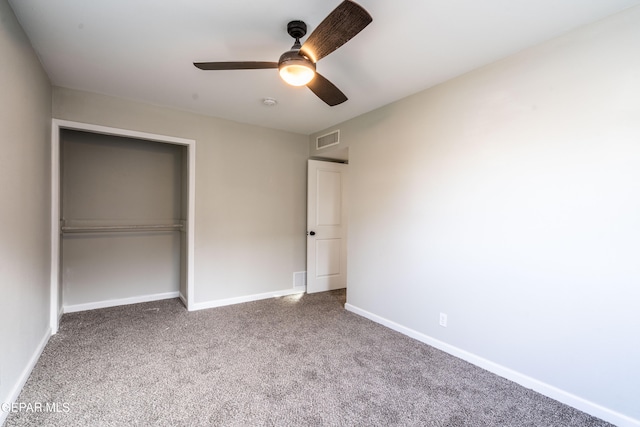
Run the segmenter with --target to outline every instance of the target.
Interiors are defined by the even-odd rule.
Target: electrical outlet
[[[447,327],[447,314],[443,313],[440,313],[439,320],[439,322],[440,326],[445,327]]]

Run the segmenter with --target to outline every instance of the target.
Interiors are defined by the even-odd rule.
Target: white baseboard
[[[290,289],[286,289],[284,290],[250,295],[225,299],[215,300],[193,304],[191,311],[195,311],[204,309],[213,308],[253,301],[272,298],[285,296],[304,293],[304,290]]]
[[[409,328],[347,303],[345,309],[433,347],[466,361],[537,392],[589,414],[614,424],[620,427],[640,427],[640,420],[635,419],[587,400],[563,390],[481,357]]]
[[[185,307],[188,308],[188,303],[187,299],[183,294],[181,291],[179,294],[179,297]]]
[[[181,294],[177,291],[171,292],[139,296],[120,299],[115,299],[82,304],[66,305],[62,308],[64,313],[69,313],[90,310],[125,305],[141,303],[167,299],[178,298]]]
[[[50,328],[47,328],[43,337],[23,370],[18,378],[18,380],[13,387],[6,398],[6,402],[0,402],[3,403],[11,404],[15,403],[28,379],[30,375],[37,363],[43,351],[47,344],[50,337],[52,336]],[[8,416],[9,412],[0,410],[0,426],[2,426]]]

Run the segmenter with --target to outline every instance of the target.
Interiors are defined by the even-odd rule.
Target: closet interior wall
[[[187,154],[185,146],[64,129],[60,133],[61,207],[61,275],[63,308],[67,312],[99,306],[115,305],[107,302],[116,300],[155,299],[178,296],[179,292],[186,296],[186,235],[184,226],[186,217]]]

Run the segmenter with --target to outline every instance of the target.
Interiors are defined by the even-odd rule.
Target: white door
[[[344,288],[347,284],[347,229],[346,225],[347,213],[345,208],[346,194],[347,164],[308,160],[308,171],[307,268],[307,292],[312,293]]]

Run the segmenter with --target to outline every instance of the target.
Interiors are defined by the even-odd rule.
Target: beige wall
[[[51,90],[50,83],[28,41],[6,1],[0,0],[0,185],[2,235],[0,239],[0,378],[0,403],[12,401],[17,395],[21,382],[29,372],[31,359],[48,337],[49,324],[50,200],[49,201]],[[6,414],[0,410],[0,423]]]
[[[341,129],[342,148],[349,147],[350,179],[349,268],[348,303],[443,343],[558,389],[561,395],[583,399],[606,408],[608,414],[615,412],[640,420],[640,341],[637,336],[640,329],[640,224],[640,8],[635,8],[334,127]],[[448,313],[448,328],[439,327],[439,312]],[[311,136],[310,153],[314,155],[315,134]]]
[[[203,303],[223,299],[291,289],[293,271],[305,271],[306,160],[308,156],[307,137],[302,135],[256,127],[96,94],[54,87],[53,100],[53,118],[61,119],[196,140],[195,229],[195,303]]]

